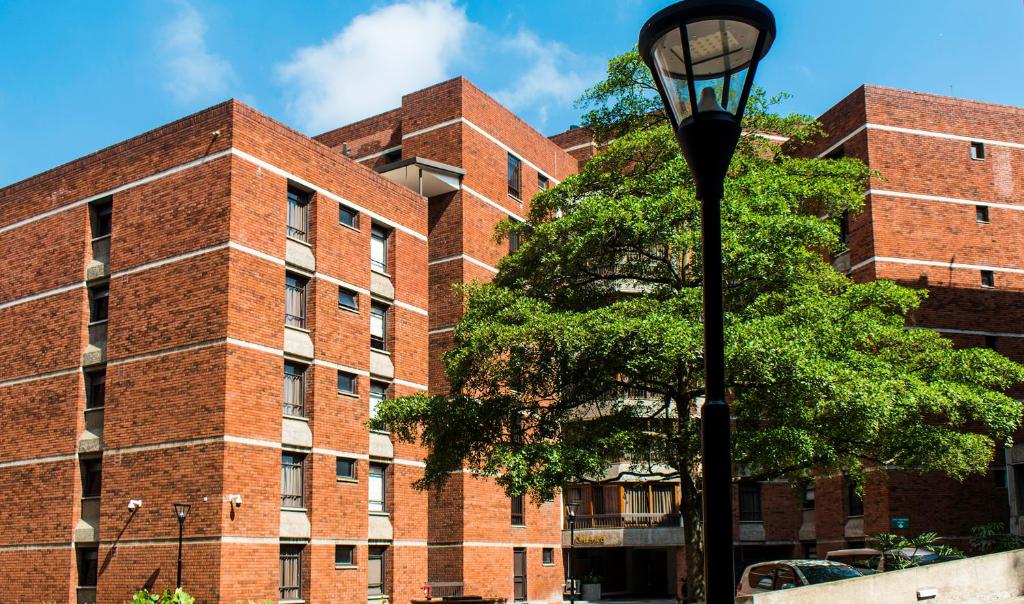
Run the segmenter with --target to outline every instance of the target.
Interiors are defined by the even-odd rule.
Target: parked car
[[[826,554],[825,559],[847,564],[859,570],[864,574],[869,574],[910,567],[922,566],[962,558],[962,556],[940,556],[930,549],[926,548],[905,547],[900,549],[893,549],[883,552],[877,549],[867,548],[848,549],[831,551]]]
[[[863,574],[872,574],[883,571],[879,567],[882,561],[883,553],[879,550],[871,548],[854,548],[848,549],[834,550],[826,553],[825,559],[828,560],[846,564],[858,570]]]
[[[804,560],[782,560],[758,563],[749,566],[745,569],[737,587],[737,595],[742,596],[777,590],[794,588],[863,576],[860,571],[846,564],[832,561],[808,559]]]

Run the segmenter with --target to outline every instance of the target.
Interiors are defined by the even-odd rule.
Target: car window
[[[787,566],[779,566],[776,571],[775,584],[775,589],[778,590],[795,588],[799,586],[800,584],[793,569]]]
[[[799,568],[809,584],[819,584],[844,579],[862,576],[860,572],[851,567],[843,565],[801,565]]]
[[[774,570],[778,566],[769,564],[754,567],[751,568],[748,575],[748,582],[751,587],[759,589],[772,590]]]

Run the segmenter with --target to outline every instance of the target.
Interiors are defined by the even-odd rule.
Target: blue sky
[[[465,75],[546,134],[557,133],[579,119],[572,103],[582,89],[599,78],[608,58],[631,47],[645,18],[670,2],[642,0],[557,0],[510,2],[486,0],[311,1],[295,2],[168,0],[45,3],[34,0],[1,0],[0,11],[0,187],[234,96],[310,135],[398,105],[401,94],[459,74]],[[780,24],[777,42],[758,73],[758,82],[771,91],[786,91],[795,95],[782,109],[818,115],[862,82],[1024,106],[1024,0],[766,0]]]

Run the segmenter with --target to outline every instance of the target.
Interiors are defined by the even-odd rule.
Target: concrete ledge
[[[390,300],[394,300],[394,287],[389,276],[371,270],[370,292],[374,294]]]
[[[307,244],[288,238],[286,241],[286,254],[285,259],[286,263],[306,270],[310,272],[315,272],[315,258],[311,246]]]
[[[739,523],[738,540],[742,542],[762,542],[766,540],[766,533],[763,522],[746,522],[742,521]]]
[[[280,536],[286,538],[309,538],[311,533],[311,528],[308,516],[305,511],[291,510],[281,510],[280,521]]]
[[[290,355],[310,359],[314,357],[314,346],[308,332],[286,325],[284,331],[285,335],[284,342],[284,352]]]
[[[390,521],[390,517],[386,514],[377,513],[371,512],[369,516],[368,531],[368,539],[373,540],[393,540],[393,529]]]
[[[373,457],[384,458],[394,458],[394,450],[392,442],[388,434],[375,432],[371,432],[369,442],[369,455]]]
[[[312,448],[312,436],[308,421],[301,419],[289,417],[284,417],[282,421],[282,444],[308,448]]]
[[[394,377],[394,366],[390,356],[381,352],[375,350],[371,350],[370,359],[370,373],[378,376],[392,378]]]

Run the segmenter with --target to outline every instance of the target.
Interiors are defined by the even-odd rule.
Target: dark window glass
[[[78,586],[85,588],[95,588],[97,584],[98,568],[98,549],[95,547],[76,547],[78,574]]]
[[[358,394],[358,375],[342,371],[339,371],[337,379],[339,392],[350,394]]]
[[[849,243],[849,213],[846,211],[844,211],[841,216],[839,221],[840,235],[840,239],[842,243],[847,244]]]
[[[386,466],[382,464],[370,464],[369,469],[369,496],[368,500],[369,506],[369,511],[375,511],[382,512],[386,511],[386,488],[385,484],[386,472]]]
[[[514,572],[513,578],[514,596],[514,601],[525,601],[527,598],[527,575],[526,552],[526,548],[514,548],[513,552]]]
[[[971,159],[977,160],[981,160],[985,159],[985,144],[982,142],[974,141],[970,143],[970,155]]]
[[[394,149],[384,154],[384,161],[387,163],[391,163],[399,161],[401,158],[401,149]]]
[[[852,481],[847,480],[848,516],[864,516],[863,500],[861,496],[857,493],[856,486]]]
[[[306,366],[290,362],[284,362],[284,371],[283,413],[290,416],[305,417],[304,410],[304,400],[305,388],[304,379]]]
[[[91,372],[85,374],[86,386],[86,409],[102,408],[105,404],[105,382],[106,372],[104,368],[100,370]]]
[[[303,547],[299,545],[281,545],[280,550],[280,599],[285,600],[301,599],[302,555]]]
[[[985,335],[984,338],[985,343],[985,347],[992,350],[997,350],[997,337],[993,335]]]
[[[102,458],[96,457],[94,458],[85,458],[81,460],[82,488],[82,497],[98,497],[101,495],[102,475]]]
[[[308,241],[308,208],[310,200],[310,195],[306,192],[290,186],[287,191],[288,203],[287,230],[287,236],[303,241]]]
[[[389,385],[385,382],[371,381],[370,386],[370,391],[369,402],[370,406],[369,411],[369,417],[376,417],[378,407],[381,402],[387,399]]]
[[[741,521],[762,521],[761,498],[761,483],[741,483],[739,487],[739,511]]]
[[[553,548],[543,548],[542,553],[542,564],[547,565],[554,565],[554,552]]]
[[[368,558],[368,594],[371,596],[384,595],[385,591],[387,571],[385,561],[387,548],[384,546],[370,546]]]
[[[344,205],[340,205],[339,216],[339,220],[341,224],[357,229],[358,229],[359,215],[359,211]]]
[[[804,548],[804,557],[808,559],[817,559],[817,551],[816,542],[810,541],[812,542],[806,542],[803,544]]]
[[[96,322],[108,319],[109,297],[109,284],[102,284],[93,286],[89,288],[90,305],[90,322]]]
[[[358,293],[347,288],[339,287],[339,294],[338,299],[340,307],[358,311]]]
[[[799,569],[807,580],[807,584],[812,585],[862,576],[860,572],[848,566],[818,566],[800,565]]]
[[[305,456],[301,454],[292,452],[282,452],[282,507],[303,508],[303,465]]]
[[[336,475],[337,479],[346,479],[350,480],[356,478],[356,460],[347,458],[340,458],[336,458]]]
[[[351,566],[355,564],[354,559],[354,546],[350,545],[335,545],[335,566]]]
[[[388,306],[384,304],[374,302],[371,306],[370,317],[370,334],[371,348],[375,350],[383,351],[387,350]]]
[[[508,194],[517,199],[521,198],[521,160],[513,155],[508,153],[507,166]]]
[[[775,589],[778,590],[790,589],[801,586],[797,577],[795,571],[791,568],[787,566],[779,566],[776,571],[775,584]]]
[[[828,154],[825,158],[828,159],[840,159],[845,158],[845,146],[841,145]]]
[[[105,237],[110,235],[112,231],[112,201],[108,199],[100,202],[96,202],[91,205],[91,225],[93,238]]]
[[[990,270],[981,270],[981,283],[982,287],[986,287],[990,288],[994,287],[994,272]]]
[[[286,277],[285,298],[286,296],[285,321],[286,325],[299,328],[306,328],[306,303],[308,279],[299,275],[288,273]]]
[[[370,250],[371,260],[371,269],[377,272],[387,274],[388,272],[388,263],[387,259],[388,253],[388,240],[391,232],[387,229],[375,224],[371,230],[371,246]]]
[[[809,484],[805,486],[803,498],[803,509],[815,509],[815,487],[813,484]]]
[[[976,208],[976,221],[980,223],[986,223],[990,222],[989,217],[989,206],[985,205],[977,205]]]
[[[511,524],[517,526],[521,526],[525,525],[524,502],[524,497],[521,495],[511,496]]]
[[[548,189],[549,183],[548,178],[542,175],[538,174],[538,191],[544,191]]]

